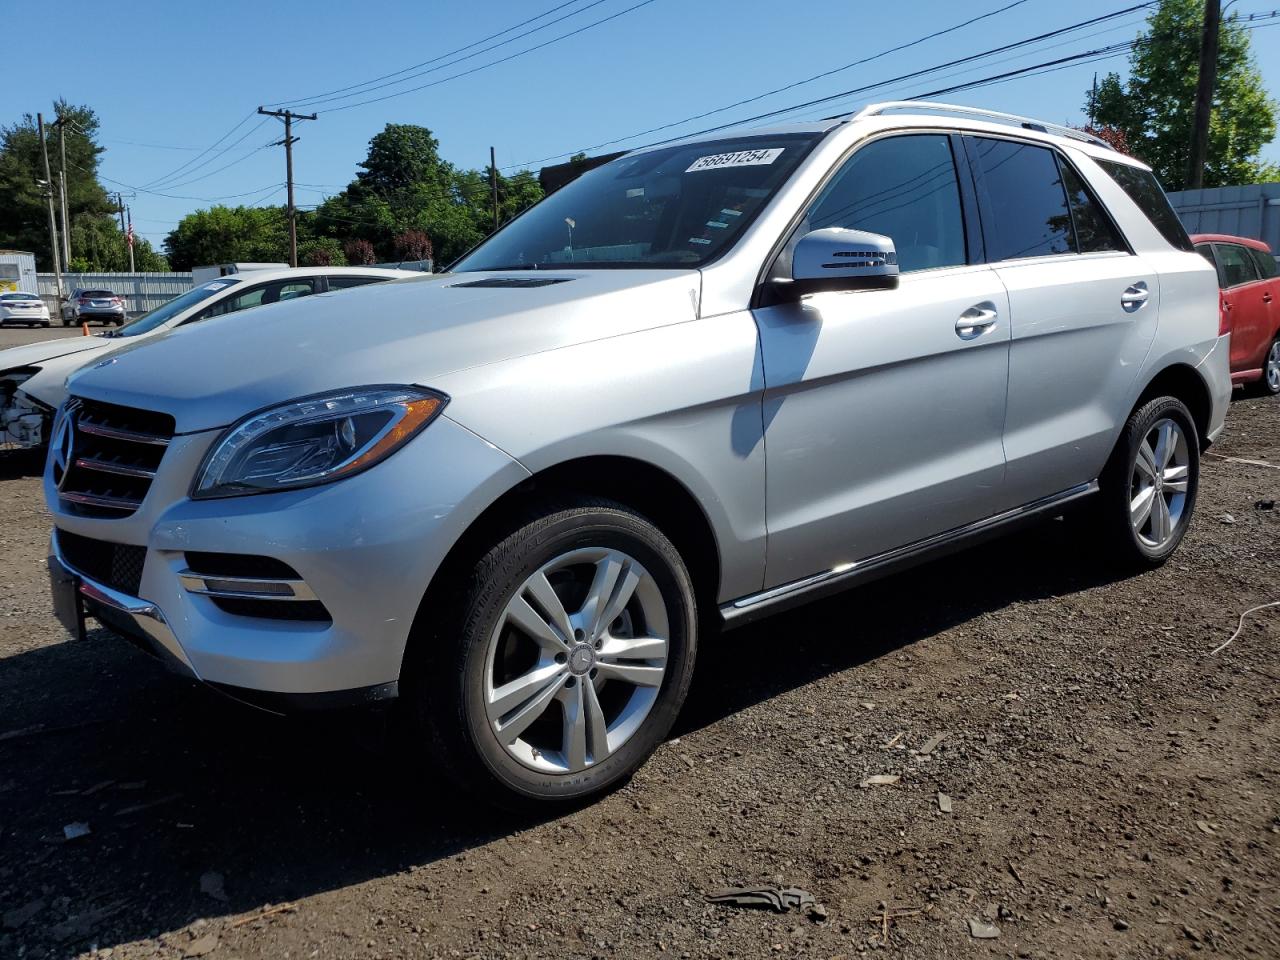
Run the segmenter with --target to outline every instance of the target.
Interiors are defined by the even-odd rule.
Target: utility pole
[[[493,209],[494,227],[495,233],[499,228],[499,210],[498,187],[495,149],[491,145],[490,152],[490,177]]]
[[[43,164],[45,176],[44,185],[48,202],[48,209],[51,247],[57,291],[60,299],[63,290],[62,283],[59,245],[53,198],[53,184],[47,150],[45,131],[42,114],[38,112],[37,117],[39,138],[42,151]]]
[[[125,216],[125,209],[122,194],[117,191],[117,202],[120,225],[122,236],[131,260],[132,262],[132,251],[129,247]]]
[[[1207,159],[1208,139],[1212,106],[1216,81],[1220,21],[1221,17],[1220,0],[1206,0],[1201,44],[1198,81],[1195,106],[1191,146],[1186,181],[1186,189],[1199,189],[1203,187],[1204,170]]]
[[[65,129],[66,119],[59,116],[53,125],[59,130],[61,216],[63,261],[69,266],[71,258],[69,213],[68,204],[65,140]]]
[[[1089,123],[1090,129],[1094,127],[1096,123],[1097,95],[1097,73],[1095,70],[1089,102]]]
[[[136,272],[135,267],[134,244],[134,236],[132,228],[131,209],[126,206],[126,214],[128,224],[126,234],[126,242],[128,250],[129,262],[129,269],[131,273]]]
[[[315,120],[318,116],[314,113],[305,115],[294,113],[288,110],[278,111],[270,111],[260,106],[257,112],[262,115],[273,116],[283,120],[285,128],[285,135],[283,140],[276,143],[285,147],[286,161],[288,218],[290,242],[290,266],[297,267],[297,238],[292,155],[292,145],[298,138],[292,137],[291,126],[293,120]]]

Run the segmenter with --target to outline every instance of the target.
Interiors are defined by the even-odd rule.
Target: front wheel
[[[1184,403],[1169,396],[1152,399],[1131,415],[1101,479],[1101,519],[1123,563],[1150,568],[1163,564],[1179,545],[1192,519],[1198,491],[1200,458],[1197,429]]]
[[[437,628],[414,638],[406,662],[404,684],[410,731],[430,739],[448,772],[474,794],[495,803],[572,801],[607,790],[633,773],[667,735],[687,694],[695,660],[697,614],[690,576],[676,548],[650,521],[623,505],[607,501],[586,500],[529,515],[475,564],[457,603]]]

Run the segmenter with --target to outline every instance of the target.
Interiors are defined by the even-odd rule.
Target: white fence
[[[124,298],[127,312],[131,315],[146,313],[192,288],[192,273],[147,273],[104,272],[100,273],[63,273],[63,295],[68,296],[77,288],[92,289],[108,289]],[[56,321],[59,315],[58,291],[54,273],[39,273],[37,277],[38,291]]]

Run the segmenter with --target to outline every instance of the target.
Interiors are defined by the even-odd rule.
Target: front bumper
[[[352,691],[361,699],[394,694],[406,644],[426,588],[450,548],[484,506],[529,475],[516,461],[444,416],[378,467],[336,483],[303,490],[214,500],[190,501],[186,489],[217,431],[175,436],[141,507],[131,516],[114,519],[79,516],[60,502],[49,471],[45,472],[45,495],[55,523],[53,559],[63,567],[69,566],[57,545],[58,532],[147,548],[135,597],[76,571],[87,610],[103,623],[145,643],[180,672],[262,706],[316,694],[322,702]],[[327,609],[331,621],[307,622],[234,614],[183,583],[189,552],[266,556],[290,565]]]

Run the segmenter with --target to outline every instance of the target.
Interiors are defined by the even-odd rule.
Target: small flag
[[[127,228],[126,237],[127,244],[131,249],[134,245],[134,233],[131,221],[130,221]]]

